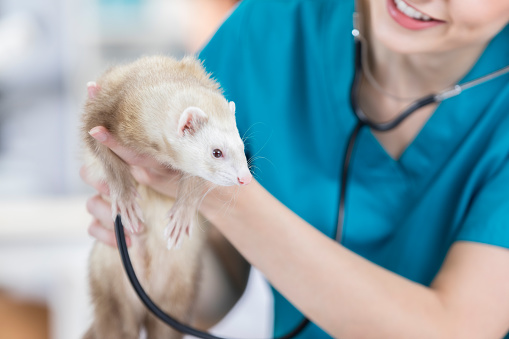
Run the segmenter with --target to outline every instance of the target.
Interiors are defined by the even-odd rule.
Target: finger
[[[130,149],[119,144],[117,140],[113,137],[105,127],[101,126],[96,126],[89,131],[89,134],[95,139],[101,143],[109,148],[127,163],[131,165],[135,165],[156,168],[160,169],[164,169],[164,166],[151,157],[146,155],[139,154]]]
[[[88,233],[99,241],[107,245],[112,247],[116,247],[117,245],[116,239],[114,231],[104,228],[98,219],[94,219],[89,226]],[[125,236],[127,246],[130,247],[131,245],[131,240],[126,234],[126,238]]]
[[[100,89],[100,86],[95,83],[96,82],[91,81],[87,83],[87,87],[88,95],[89,99],[95,99]]]
[[[93,180],[88,168],[86,166],[82,166],[79,172],[80,176],[84,182],[93,187],[100,193],[104,195],[109,196],[110,192],[109,187],[106,182],[101,181]]]
[[[111,204],[103,199],[100,195],[95,195],[87,200],[86,205],[87,211],[96,219],[102,224],[104,228],[113,229],[113,225],[114,223],[112,219]]]
[[[132,166],[131,172],[136,181],[142,184],[150,187],[156,191],[170,197],[176,197],[178,188],[179,182],[181,178],[181,173],[172,170],[166,169],[164,171],[158,170],[154,170],[150,168],[144,168],[136,166]]]

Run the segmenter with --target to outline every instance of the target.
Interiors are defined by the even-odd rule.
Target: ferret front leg
[[[137,200],[139,196],[136,187],[136,183],[130,171],[130,167],[107,147],[101,144],[97,144],[95,148],[95,154],[99,159],[104,171],[106,177],[106,181],[109,186],[112,210],[112,215],[113,221],[120,213],[123,226],[127,228],[132,233],[140,232],[142,229],[143,216]]]
[[[183,239],[184,233],[190,237],[194,228],[197,223],[197,210],[203,194],[202,190],[206,181],[204,179],[193,176],[191,177],[183,177],[180,181],[176,200],[168,214],[168,224],[164,232],[165,239],[167,240],[167,246],[170,250],[173,246],[179,248]]]

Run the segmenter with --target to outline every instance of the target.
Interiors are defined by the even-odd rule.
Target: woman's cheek
[[[451,20],[450,24],[452,28],[459,32],[460,36],[469,37],[470,43],[487,42],[509,23],[509,1],[491,0],[455,0],[450,2],[450,6]]]

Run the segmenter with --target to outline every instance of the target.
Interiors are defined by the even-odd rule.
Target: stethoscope
[[[362,39],[357,24],[357,14],[354,14],[354,27],[352,31],[355,41],[355,76],[351,87],[350,98],[352,109],[357,118],[357,123],[350,135],[343,160],[341,179],[336,240],[341,244],[345,214],[345,202],[349,165],[352,157],[355,141],[359,131],[365,125],[377,131],[387,131],[392,130],[408,117],[419,109],[428,105],[441,102],[445,100],[456,96],[468,89],[509,73],[509,66],[474,80],[453,86],[438,93],[428,95],[414,101],[395,118],[387,122],[377,123],[370,120],[361,109],[358,102],[358,97],[362,75]],[[176,330],[182,333],[205,339],[226,339],[191,327],[180,322],[160,309],[150,298],[143,289],[137,278],[130,260],[125,239],[123,226],[119,214],[115,221],[115,231],[118,247],[123,264],[129,279],[135,291],[145,306],[158,318]],[[309,323],[309,319],[305,318],[294,330],[276,339],[289,339],[294,337],[302,331]]]

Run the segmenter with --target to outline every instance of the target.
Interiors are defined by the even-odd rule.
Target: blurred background
[[[0,0],[0,339],[79,339],[92,320],[86,281],[87,259],[93,240],[86,234],[90,218],[85,211],[85,200],[94,192],[81,182],[78,173],[81,162],[78,132],[79,118],[86,96],[86,83],[94,79],[110,65],[135,59],[139,56],[160,53],[178,57],[199,51],[236,5],[237,0]],[[232,312],[213,330],[218,334],[241,338],[266,337],[270,334],[270,292],[257,271],[251,275],[247,293]]]

